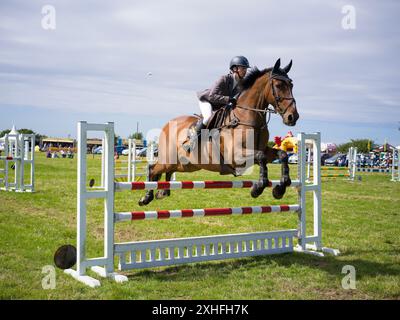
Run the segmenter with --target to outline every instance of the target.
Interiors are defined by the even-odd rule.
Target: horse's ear
[[[280,57],[276,62],[272,70],[272,73],[277,73],[278,69],[279,70],[281,62],[280,59]]]
[[[287,74],[290,70],[292,66],[292,59],[289,64],[283,68],[284,72]]]

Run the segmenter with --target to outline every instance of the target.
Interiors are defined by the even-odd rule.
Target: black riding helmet
[[[238,66],[242,66],[248,68],[250,68],[250,66],[247,58],[243,56],[236,56],[231,60],[230,65],[230,69],[231,71],[233,67]]]

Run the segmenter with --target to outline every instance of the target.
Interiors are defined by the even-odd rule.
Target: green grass
[[[95,289],[88,288],[57,269],[56,290],[42,290],[42,266],[53,265],[53,254],[61,244],[76,244],[76,159],[46,159],[43,154],[36,154],[36,194],[23,194],[0,191],[0,299],[400,299],[400,293],[400,183],[390,182],[390,174],[376,173],[359,173],[363,181],[350,182],[345,178],[323,179],[323,245],[340,249],[341,255],[337,257],[329,256],[322,258],[298,254],[289,254],[236,259],[126,272],[130,282],[118,284],[106,279],[101,280],[102,286]],[[297,227],[297,216],[292,213],[275,213],[266,215],[257,215],[129,222],[117,224],[116,241],[126,241],[274,230]],[[291,188],[281,201],[274,200],[269,188],[257,199],[251,199],[248,189],[173,191],[170,198],[153,202],[147,209],[175,209],[297,203],[297,195]],[[88,222],[88,256],[93,257],[102,255],[103,215],[101,200],[94,200],[90,202]],[[143,191],[117,193],[116,198],[116,211],[138,210],[137,200],[143,195]],[[344,290],[341,285],[343,276],[342,267],[350,264],[356,268],[356,290]],[[179,180],[228,180],[232,178],[202,171],[190,174],[177,174]],[[94,177],[99,181],[100,158],[89,157],[89,178]],[[271,179],[279,179],[280,165],[269,165]],[[292,166],[292,178],[296,173],[296,166]],[[244,177],[253,179],[257,177],[256,169],[251,177]]]

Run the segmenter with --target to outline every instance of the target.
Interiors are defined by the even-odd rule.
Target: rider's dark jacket
[[[234,83],[233,74],[228,74],[223,76],[218,80],[217,80],[213,86],[209,89],[204,90],[197,93],[198,99],[201,101],[205,101],[209,102],[212,106],[214,111],[229,103],[229,99],[239,93],[239,89],[240,85],[236,85],[234,89],[233,87]]]

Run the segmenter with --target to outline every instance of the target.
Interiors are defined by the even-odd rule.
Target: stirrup
[[[195,134],[197,133],[192,133],[192,136],[190,137],[188,142],[182,145],[182,147],[185,151],[189,153],[194,150],[198,141],[200,135]]]
[[[182,144],[182,146],[183,150],[187,152],[188,153],[190,153],[191,149],[190,141],[187,143]]]

